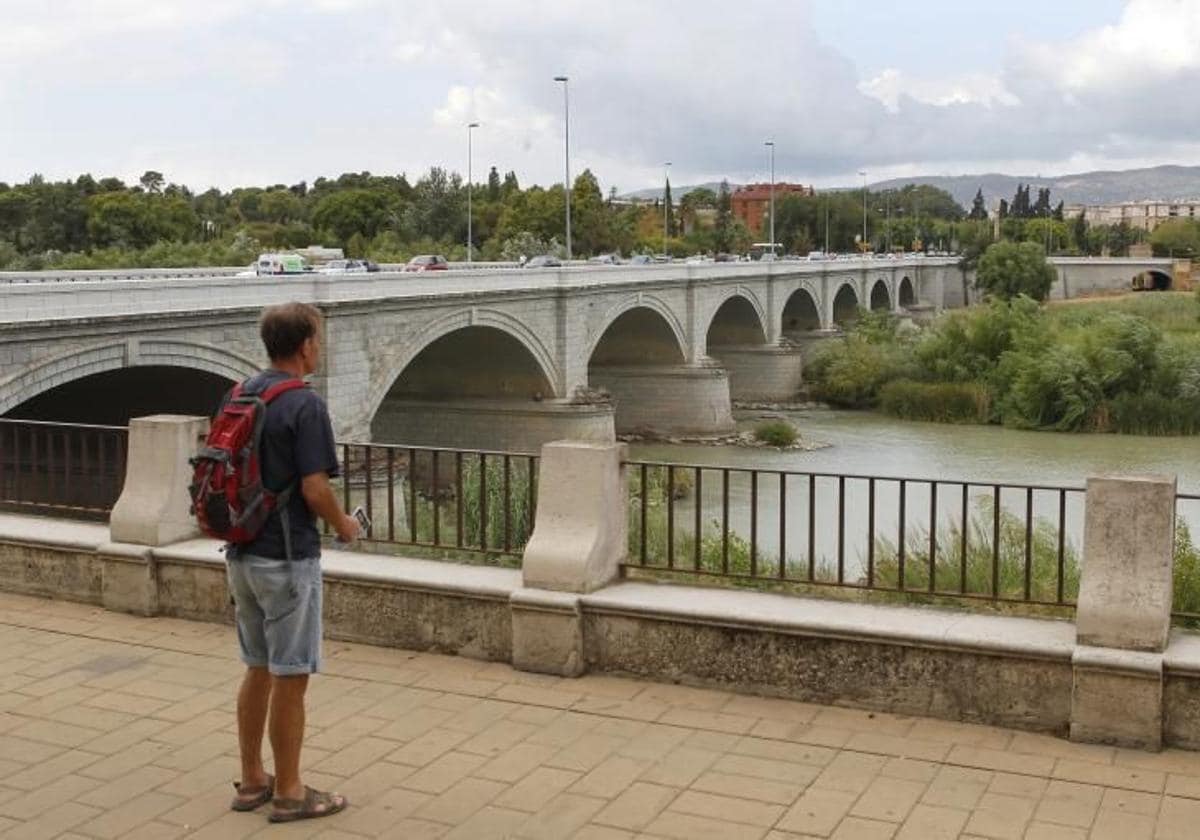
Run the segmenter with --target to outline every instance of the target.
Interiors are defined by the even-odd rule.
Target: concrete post
[[[125,484],[110,518],[110,542],[97,550],[102,563],[101,585],[102,603],[108,609],[153,616],[158,610],[158,589],[157,572],[150,547],[163,545],[192,537],[198,533],[190,508],[189,484],[191,472],[188,460],[196,451],[208,427],[207,418],[169,415],[158,415],[130,420]]]
[[[1163,654],[1168,638],[1173,597],[1173,557],[1175,522],[1176,482],[1175,477],[1092,477],[1087,484],[1084,545],[1076,620],[1078,645],[1073,656],[1071,740],[1155,749],[1161,749],[1163,720]]]
[[[539,497],[535,527],[523,556],[523,588],[512,595],[510,602],[513,626],[513,666],[522,670],[576,677],[585,671],[582,616],[578,595],[601,588],[616,577],[627,552],[627,486],[624,465],[628,448],[623,444],[558,441],[543,446],[538,480]]]

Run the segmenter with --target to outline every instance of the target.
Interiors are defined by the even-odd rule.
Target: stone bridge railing
[[[1171,628],[1174,478],[1096,478],[1088,481],[1081,590],[1074,622],[786,596],[753,591],[621,581],[618,572],[628,550],[628,487],[623,444],[561,442],[547,445],[541,456],[536,524],[519,569],[470,566],[332,550],[324,558],[328,636],[412,648],[431,648],[500,661],[531,671],[568,675],[607,670],[750,692],[1053,732],[1076,740],[1157,749],[1164,743],[1200,749],[1200,638]],[[0,515],[0,588],[96,603],[115,610],[229,621],[223,561],[215,543],[197,538],[186,512],[187,461],[205,427],[202,419],[163,417],[135,420],[131,426],[125,488],[107,526]]]

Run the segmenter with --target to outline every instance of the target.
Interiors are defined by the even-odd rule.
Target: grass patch
[[[954,423],[986,423],[990,414],[990,397],[986,388],[975,382],[920,382],[906,379],[890,382],[881,389],[879,397],[879,407],[882,412],[902,419]]]
[[[791,423],[783,420],[773,420],[761,423],[756,426],[753,433],[756,440],[771,446],[782,449],[794,445],[799,437],[797,430]]]

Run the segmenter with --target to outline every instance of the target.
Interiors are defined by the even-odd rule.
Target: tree
[[[363,189],[350,189],[328,194],[319,201],[313,212],[313,224],[319,230],[329,231],[345,246],[356,232],[367,238],[374,237],[390,217],[386,197],[374,191]]]
[[[491,166],[487,180],[487,191],[486,196],[488,201],[499,201],[501,196],[501,183],[500,176],[495,166]]]
[[[987,213],[984,196],[983,197],[982,188],[979,188],[973,201],[972,208],[969,214],[968,218],[972,220],[987,220]]]
[[[1089,252],[1088,245],[1088,224],[1086,218],[1086,210],[1082,210],[1074,220],[1072,233],[1075,247],[1079,252],[1085,254]]]
[[[674,217],[674,211],[671,193],[670,181],[668,176],[665,183],[664,199],[665,227],[668,236],[674,236],[676,232]]]
[[[572,219],[573,251],[581,255],[591,255],[609,249],[611,245],[611,233],[608,216],[608,209],[605,205],[598,181],[589,169],[585,169],[574,181],[571,198],[572,206]]]
[[[163,174],[159,172],[151,170],[147,170],[138,181],[146,192],[154,194],[161,192],[165,180]]]
[[[722,180],[717,194],[716,205],[717,210],[713,233],[714,248],[719,252],[728,252],[733,250],[733,221],[731,195],[729,184],[727,180]]]
[[[990,245],[979,260],[975,284],[990,296],[1006,300],[1022,295],[1041,301],[1046,298],[1056,278],[1055,269],[1047,262],[1042,248],[1034,242],[1001,242]]]
[[[1164,222],[1157,226],[1150,236],[1150,242],[1155,256],[1182,256],[1195,257],[1200,255],[1200,222],[1186,218],[1176,218]]]

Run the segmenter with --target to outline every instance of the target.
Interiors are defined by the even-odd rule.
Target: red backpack
[[[235,386],[228,399],[212,422],[205,444],[190,462],[194,470],[191,487],[192,509],[202,531],[209,536],[235,544],[250,542],[260,533],[270,515],[277,509],[286,517],[286,507],[295,484],[279,493],[270,492],[262,483],[260,447],[267,405],[284,392],[306,387],[306,383],[296,377],[271,385],[260,394],[244,394],[244,383]],[[285,520],[284,533],[286,552],[290,560],[290,540]]]

